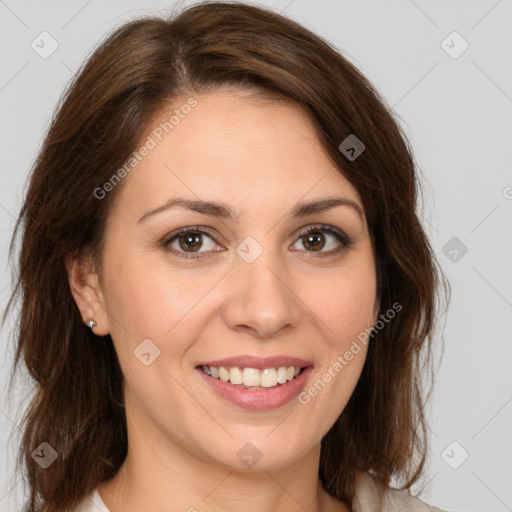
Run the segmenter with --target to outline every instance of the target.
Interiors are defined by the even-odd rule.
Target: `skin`
[[[99,335],[110,333],[123,371],[129,446],[127,458],[114,478],[99,485],[97,490],[111,512],[151,511],[207,511],[244,510],[248,512],[349,511],[350,506],[326,494],[318,478],[320,441],[346,406],[360,375],[366,355],[366,345],[306,406],[295,399],[279,408],[252,412],[227,402],[208,387],[194,368],[201,361],[248,354],[260,356],[290,355],[313,361],[314,369],[303,389],[307,389],[348,349],[359,333],[377,321],[375,260],[360,196],[326,156],[306,115],[295,104],[251,98],[247,91],[220,90],[204,95],[194,95],[199,104],[146,156],[122,183],[107,222],[102,268],[67,260],[70,285],[84,322],[95,319],[94,332]],[[212,217],[177,206],[137,222],[142,215],[176,196],[226,202],[240,217],[232,220]],[[354,200],[363,211],[362,219],[352,207],[340,206],[298,219],[288,215],[296,203],[336,195]],[[174,250],[186,255],[187,246],[176,238],[165,249],[161,239],[180,228],[198,226],[208,231],[188,253],[202,255],[200,259],[183,259]],[[321,222],[344,232],[353,242],[347,249],[328,231],[308,245],[308,237],[298,237],[302,229]],[[249,235],[263,247],[262,255],[248,264],[234,249]],[[146,367],[133,353],[144,339],[149,339],[160,349],[160,356]],[[263,455],[253,468],[244,467],[236,455],[249,440]],[[337,247],[340,253],[322,256]]]

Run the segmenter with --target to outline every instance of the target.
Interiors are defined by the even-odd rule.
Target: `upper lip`
[[[303,368],[308,367],[313,365],[311,361],[305,360],[300,358],[287,356],[276,356],[263,358],[247,355],[241,355],[243,356],[232,357],[223,359],[201,362],[196,366],[223,367],[228,368],[233,367],[263,369],[267,368],[290,367],[290,366]]]

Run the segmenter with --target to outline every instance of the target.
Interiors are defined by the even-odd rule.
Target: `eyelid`
[[[214,235],[210,233],[209,229],[203,226],[190,226],[179,229],[168,234],[164,236],[160,243],[167,251],[175,254],[182,255],[187,255],[183,258],[196,258],[198,257],[193,255],[196,253],[189,253],[173,250],[175,249],[169,249],[167,248],[170,242],[182,235],[189,233],[198,233],[202,235],[206,235],[212,239],[217,245],[221,245],[216,242]],[[209,252],[221,252],[219,251],[203,251],[196,254],[206,254]]]
[[[295,241],[292,246],[303,237],[309,233],[322,232],[326,232],[336,238],[341,245],[341,247],[327,251],[313,251],[301,250],[296,252],[312,253],[312,256],[334,256],[353,245],[353,240],[341,230],[333,226],[322,223],[313,223],[299,229],[294,236]],[[211,234],[209,228],[197,225],[181,228],[166,235],[161,241],[162,246],[169,252],[175,254],[184,259],[199,259],[212,252],[222,252],[218,250],[193,252],[189,253],[182,251],[178,251],[174,249],[168,249],[169,243],[183,234],[192,233],[198,233],[201,235],[206,235],[219,245],[215,239],[215,235]]]
[[[338,235],[339,238],[343,245],[347,247],[353,244],[353,240],[341,230],[333,226],[321,223],[317,224],[311,224],[304,228],[300,230],[297,235],[295,235],[296,238],[300,238],[312,232],[323,231],[329,232],[334,235]]]

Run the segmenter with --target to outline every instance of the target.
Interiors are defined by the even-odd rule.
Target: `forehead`
[[[172,106],[161,111],[149,125],[139,144],[152,146],[126,179],[121,196],[121,208],[140,211],[166,201],[173,195],[185,195],[197,199],[213,198],[229,200],[237,211],[252,208],[286,208],[290,201],[294,203],[304,198],[338,192],[362,205],[357,191],[335,166],[325,152],[306,113],[292,102],[252,97],[246,92],[217,91],[209,94],[194,94],[195,106],[191,108],[179,108],[189,102],[190,96],[174,101]]]

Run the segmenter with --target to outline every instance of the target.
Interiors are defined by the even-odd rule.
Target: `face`
[[[250,467],[241,454],[253,452],[262,456],[257,468],[275,468],[298,461],[316,447],[348,403],[364,364],[366,345],[359,342],[359,351],[349,360],[345,356],[360,333],[371,327],[377,318],[375,262],[361,200],[356,190],[333,165],[324,152],[306,115],[291,104],[251,99],[247,93],[222,91],[196,96],[197,104],[160,142],[153,129],[172,113],[164,112],[142,139],[143,143],[149,136],[157,143],[123,181],[108,219],[97,301],[82,315],[97,320],[96,334],[111,334],[125,377],[126,414],[153,437],[185,453],[232,468]],[[223,360],[231,359],[218,379],[202,372],[201,365],[220,367]],[[227,373],[235,384],[239,378],[261,389],[246,389],[224,381]],[[300,206],[327,199],[342,199],[317,209]],[[295,366],[305,369],[295,378]],[[178,198],[184,201],[171,205]]]

